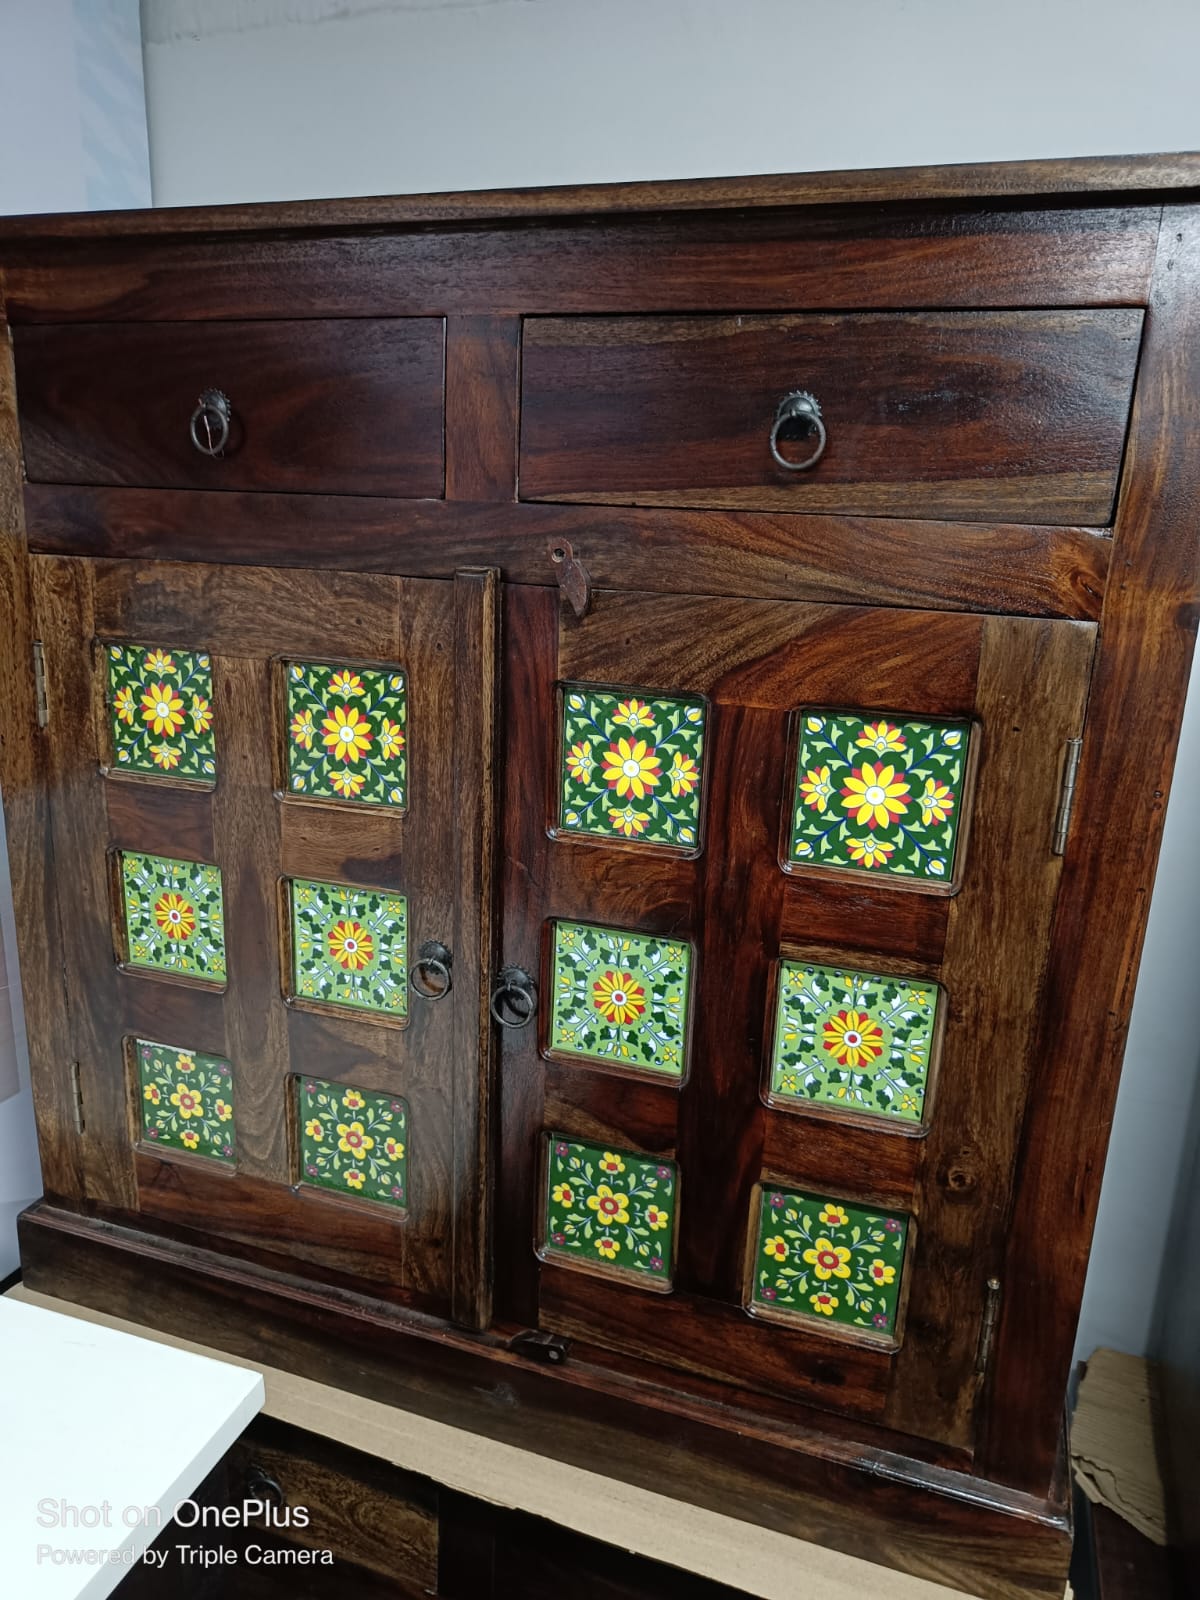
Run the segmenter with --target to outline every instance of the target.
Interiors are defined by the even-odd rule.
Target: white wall
[[[138,0],[0,0],[0,214],[149,204],[150,195]],[[0,1279],[17,1265],[15,1216],[40,1190],[7,861],[0,812]]]
[[[1200,5],[1194,0],[1143,0],[1134,11],[1118,0],[1012,0],[1000,7],[953,0],[843,0],[820,7],[780,0],[376,0],[143,0],[146,83],[155,202],[176,204],[550,183],[1174,150],[1200,147]],[[1193,696],[1166,837],[1167,867],[1156,890],[1080,1333],[1081,1354],[1102,1342],[1138,1352],[1146,1347],[1187,1111],[1199,1056],[1200,857],[1194,847],[1200,774],[1200,696]]]
[[[1181,149],[1197,145],[1198,0],[1072,0],[826,0],[483,0],[142,0],[155,203],[170,204],[972,160]]]

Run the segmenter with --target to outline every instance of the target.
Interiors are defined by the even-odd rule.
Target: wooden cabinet
[[[1191,414],[1200,400],[1200,164],[1150,161],[913,174],[202,212],[177,219],[34,219],[0,231],[14,362],[5,372],[3,777],[47,1196],[22,1222],[28,1280],[575,1462],[989,1596],[1060,1595],[1069,1540],[1060,1410],[1193,636],[1197,585]]]

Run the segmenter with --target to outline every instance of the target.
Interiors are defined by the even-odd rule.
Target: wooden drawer
[[[265,490],[440,498],[443,491],[443,321],[433,317],[389,320],[174,323],[24,327],[13,330],[27,477],[32,481],[186,489]],[[227,395],[232,415],[229,445],[219,457],[202,455],[190,438],[191,417],[202,392],[216,389]]]
[[[1106,523],[1112,512],[1140,339],[1142,312],[1121,310],[640,318],[532,318],[524,333],[521,496],[528,499],[1087,524]],[[773,460],[769,441],[779,402],[797,389],[816,396],[829,437],[825,454],[810,471],[788,471]],[[810,447],[802,440],[781,447],[795,459]]]

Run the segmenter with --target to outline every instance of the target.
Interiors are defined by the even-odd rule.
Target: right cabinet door
[[[1081,729],[1095,630],[1088,624],[999,616],[602,591],[582,622],[543,591],[510,592],[510,619],[525,647],[508,689],[506,954],[537,982],[536,1026],[508,1027],[503,1073],[504,1312],[597,1345],[758,1392],[804,1399],[951,1446],[970,1447],[989,1319],[1009,1287],[1000,1281],[1016,1151],[1030,1082],[1059,860],[1054,840],[1069,743]],[[529,1007],[509,993],[500,1015],[518,1024]]]

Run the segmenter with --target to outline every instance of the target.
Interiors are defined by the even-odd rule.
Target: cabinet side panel
[[[3,279],[0,275],[0,610],[6,630],[0,654],[0,789],[3,799],[43,1181],[48,1192],[66,1199],[79,1199],[84,1191],[82,1148],[76,1129],[72,1056],[66,1007],[43,738],[38,723],[33,656],[34,635],[31,587],[22,500],[21,456],[10,336],[3,318]]]
[[[1113,571],[1121,576],[1107,590],[1048,975],[1045,1017],[1021,1159],[994,1365],[988,1438],[981,1465],[1001,1480],[1044,1492],[1050,1479],[1107,1143],[1195,640],[1200,563],[1195,524],[1200,480],[1200,207],[1165,212],[1114,536]]]

